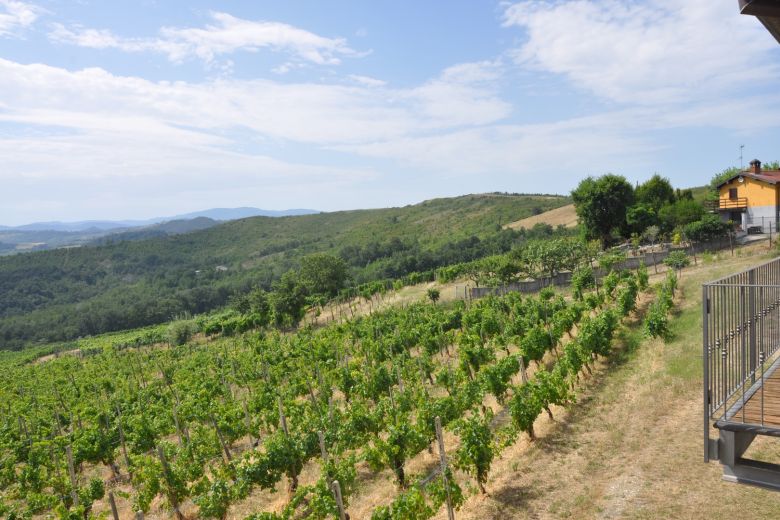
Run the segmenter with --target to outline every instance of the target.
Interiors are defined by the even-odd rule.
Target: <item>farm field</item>
[[[490,459],[534,432],[535,418],[571,401],[595,358],[609,354],[621,317],[631,313],[643,277],[612,273],[598,292],[588,291],[577,301],[547,290],[540,296],[509,295],[484,299],[469,305],[420,303],[379,312],[363,318],[288,335],[251,333],[232,337],[196,338],[180,346],[164,343],[136,346],[119,342],[31,363],[29,357],[8,357],[1,389],[9,405],[4,428],[4,505],[6,514],[66,511],[76,514],[108,512],[107,491],[123,517],[140,508],[151,518],[181,517],[196,518],[327,518],[335,513],[329,481],[340,480],[347,509],[354,518],[397,518],[399,510],[411,509],[410,518],[433,517],[448,494],[456,507],[490,481]],[[434,417],[440,417],[448,461],[447,472],[439,474]]]
[[[540,223],[550,225],[554,227],[561,226],[568,228],[574,228],[577,224],[577,217],[574,205],[570,204],[522,219],[505,225],[505,228],[514,229],[519,229],[523,227],[530,230],[535,225]]]
[[[741,256],[719,255],[717,261],[710,261],[685,269],[680,281],[681,298],[671,323],[672,337],[668,342],[643,337],[636,323],[630,323],[618,336],[616,354],[609,360],[601,363],[578,397],[578,402],[553,422],[542,417],[538,442],[520,443],[503,453],[492,469],[487,498],[477,497],[467,502],[457,517],[469,519],[538,518],[630,518],[641,519],[672,518],[689,519],[734,517],[756,519],[773,518],[780,507],[780,496],[776,492],[721,481],[721,468],[717,463],[703,464],[701,452],[701,283],[759,264],[768,259],[766,242],[739,250]],[[749,457],[761,455],[769,460],[780,459],[780,445],[763,437],[750,448]]]
[[[266,2],[65,2],[49,0],[0,0],[0,138],[3,203],[0,207],[0,520],[533,520],[780,519],[780,432],[780,207],[779,100],[767,79],[780,63],[780,0],[606,2],[592,0],[449,2],[444,13],[436,2]]]

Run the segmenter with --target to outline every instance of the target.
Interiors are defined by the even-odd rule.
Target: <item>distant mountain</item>
[[[44,222],[39,222],[17,226],[4,226],[2,230],[25,231],[47,231],[70,232],[88,232],[103,231],[131,227],[144,224],[135,224],[134,221],[103,221],[89,220],[91,221],[67,222],[54,221]]]
[[[203,230],[219,225],[220,221],[204,217],[197,217],[188,219],[180,219],[168,221],[148,226],[130,228],[125,230],[112,231],[97,238],[90,243],[96,245],[102,245],[126,241],[135,241],[182,234]]]
[[[9,226],[0,226],[0,256],[17,253],[76,246],[106,244],[127,241],[134,241],[181,234],[208,229],[224,222],[258,216],[273,217],[298,216],[316,214],[321,212],[305,209],[293,209],[278,211],[246,207],[239,208],[216,208],[168,217],[160,217],[144,220],[128,220],[118,221],[94,220],[75,222],[40,222],[13,227]]]
[[[0,230],[27,231],[93,232],[115,230],[148,226],[164,222],[193,219],[200,217],[205,217],[213,220],[226,221],[258,216],[277,217],[306,215],[319,213],[319,211],[307,209],[270,210],[248,207],[238,208],[215,208],[184,214],[166,217],[159,217],[143,220],[122,220],[118,221],[102,220],[93,220],[70,222],[51,221],[34,223],[17,226],[0,226]]]
[[[320,213],[319,211],[308,209],[292,209],[276,211],[274,210],[266,210],[249,207],[241,207],[239,208],[216,208],[190,213],[175,216],[170,219],[190,219],[198,217],[206,217],[215,220],[224,221],[235,220],[258,216],[274,217],[295,216],[314,214]]]

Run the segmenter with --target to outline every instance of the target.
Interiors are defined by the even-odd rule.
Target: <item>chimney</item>
[[[754,159],[749,163],[750,165],[749,172],[755,174],[761,174],[761,163],[758,159]]]

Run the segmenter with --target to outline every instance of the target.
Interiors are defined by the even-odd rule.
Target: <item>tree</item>
[[[725,169],[721,172],[713,176],[709,184],[710,191],[717,194],[718,186],[730,178],[741,173],[740,169],[735,167],[731,167]]]
[[[348,276],[347,265],[342,259],[328,254],[320,253],[316,253],[302,258],[300,272],[300,283],[310,295],[322,295],[333,298],[344,286]]]
[[[656,212],[663,206],[675,202],[675,192],[669,180],[655,173],[649,180],[638,186],[635,193],[638,204],[644,204]]]
[[[639,203],[627,209],[626,221],[631,231],[635,233],[642,233],[646,229],[657,223],[658,219],[656,210],[649,204],[645,203]]]
[[[599,238],[603,247],[609,244],[612,232],[615,228],[622,233],[626,232],[626,217],[627,209],[634,203],[634,192],[632,186],[621,176],[608,174],[598,178],[589,177],[583,180],[572,193],[577,214],[588,238]]]
[[[274,291],[271,294],[271,306],[273,310],[274,319],[277,325],[282,326],[294,326],[303,318],[306,299],[306,289],[298,282],[298,273],[292,270],[285,273],[278,281],[273,284]]]
[[[427,296],[433,304],[437,304],[436,303],[440,298],[440,293],[439,289],[435,288],[429,288],[427,291]]]
[[[698,202],[691,200],[684,199],[679,200],[672,204],[665,205],[659,212],[659,220],[662,227],[666,232],[670,232],[676,228],[684,226],[701,218],[705,212],[704,207]]]
[[[660,234],[660,227],[653,225],[645,229],[642,234],[642,237],[646,240],[653,246],[654,246]]]

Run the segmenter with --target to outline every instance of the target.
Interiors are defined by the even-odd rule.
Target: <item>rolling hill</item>
[[[277,211],[246,207],[238,208],[215,208],[169,217],[159,217],[143,220],[126,220],[122,221],[96,220],[73,222],[39,222],[17,226],[0,226],[0,255],[103,243],[122,240],[136,240],[201,230],[221,222],[257,216],[278,217],[319,213],[315,210],[295,209]]]
[[[324,252],[340,256],[349,264],[354,282],[390,278],[508,250],[525,236],[522,232],[501,229],[504,224],[571,203],[567,197],[484,194],[432,200],[399,208],[346,211],[276,218],[258,217],[232,221],[191,233],[76,248],[61,249],[0,258],[0,347],[17,348],[32,340],[61,340],[166,321],[183,313],[201,313],[225,304],[231,295],[256,286],[267,287],[309,253]]]

